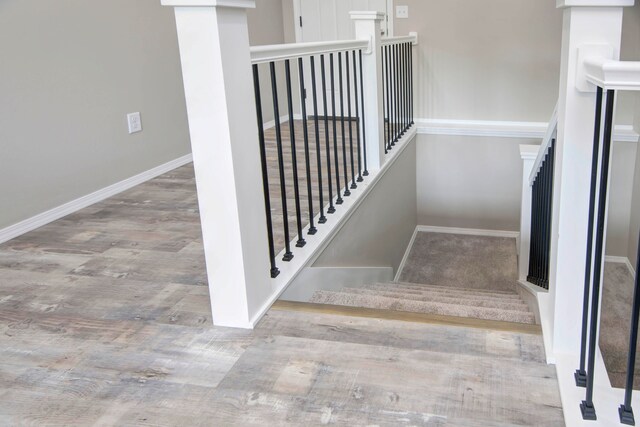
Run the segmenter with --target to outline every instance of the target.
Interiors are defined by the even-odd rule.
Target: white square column
[[[563,27],[558,112],[557,148],[554,181],[550,270],[550,298],[554,308],[553,331],[553,353],[565,353],[578,354],[580,350],[581,327],[589,204],[591,163],[596,101],[595,92],[580,92],[576,86],[576,76],[581,65],[579,59],[579,49],[587,45],[609,45],[613,53],[612,59],[619,59],[623,10],[623,6],[633,6],[633,0],[557,0],[557,7],[563,9]]]
[[[214,325],[251,328],[255,317],[272,292],[270,282],[265,210],[252,72],[250,56],[246,9],[255,7],[254,0],[162,0],[163,5],[174,6],[199,203],[213,320]]]
[[[385,142],[382,76],[381,23],[385,16],[383,12],[371,11],[353,11],[350,15],[355,24],[355,33],[356,39],[370,41],[370,51],[363,52],[362,62],[364,102],[365,129],[367,138],[367,166],[369,171],[378,171],[385,161]]]

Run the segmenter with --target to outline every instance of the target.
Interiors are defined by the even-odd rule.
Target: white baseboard
[[[477,229],[464,228],[418,225],[416,228],[417,231],[426,232],[431,232],[452,234],[475,235],[479,236],[502,237],[519,239],[520,232],[500,230]]]
[[[122,192],[192,161],[192,155],[189,154],[176,159],[116,183],[66,203],[24,220],[0,230],[0,243],[5,242],[77,211]]]
[[[413,245],[420,226],[416,226],[413,233],[409,243],[406,249],[402,259],[397,270],[394,278],[394,282],[398,282],[400,279],[401,274],[410,253],[410,251]]]
[[[272,128],[275,127],[275,119],[263,123],[263,130],[267,130]],[[280,116],[279,122],[281,124],[285,123],[289,121],[289,116],[287,115],[282,115],[284,116]],[[294,120],[302,120],[302,115],[300,114],[294,114]]]
[[[628,258],[627,257],[613,256],[605,256],[605,262],[617,263],[621,263],[626,265],[628,269],[632,276],[633,277],[635,278],[635,269]]]

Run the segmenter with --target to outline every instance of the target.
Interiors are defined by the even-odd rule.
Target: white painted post
[[[162,0],[163,5],[174,6],[198,195],[212,310],[213,323],[217,325],[252,328],[254,317],[271,293],[263,194],[252,72],[250,59],[246,9],[255,7],[254,0]]]
[[[540,149],[540,145],[520,145],[520,154],[523,161],[522,189],[521,210],[519,253],[518,261],[519,279],[522,283],[527,281],[530,250],[531,220],[532,188],[529,179],[537,156]]]
[[[349,13],[355,24],[355,34],[357,39],[370,41],[370,51],[363,53],[363,82],[365,103],[364,107],[365,127],[367,142],[367,164],[369,172],[379,170],[385,161],[384,148],[384,133],[382,77],[381,38],[381,23],[384,18],[384,13],[375,11],[358,11]]]
[[[576,77],[580,68],[579,49],[585,45],[610,45],[614,60],[619,58],[623,10],[622,6],[632,6],[635,0],[557,0],[557,7],[563,9],[563,29],[558,112],[558,123],[553,208],[550,272],[550,301],[554,308],[552,353],[579,354],[580,350],[582,307],[584,280],[591,161],[595,111],[595,92],[580,92],[576,86]]]

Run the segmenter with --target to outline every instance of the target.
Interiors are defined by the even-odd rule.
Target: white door
[[[340,40],[349,40],[355,38],[354,24],[350,17],[349,12],[353,11],[374,10],[387,14],[387,8],[388,0],[299,0],[298,15],[295,20],[298,27],[297,42],[310,42]],[[309,61],[305,59],[305,87],[309,88],[306,99],[307,115],[313,115],[313,106],[311,92],[311,81]],[[320,74],[320,58],[316,57],[316,86],[319,114],[323,116],[322,99],[322,92]],[[326,85],[329,115],[331,114],[329,76],[329,55],[325,55],[326,79]],[[335,87],[336,107],[339,112],[339,100],[338,75],[335,75]],[[346,65],[343,53],[343,89],[346,94]],[[382,25],[383,36],[388,33],[388,20],[384,19]],[[353,58],[349,52],[350,78],[353,79]],[[338,59],[334,54],[334,69],[337,74]],[[351,99],[352,113],[354,115],[355,99]],[[344,106],[346,115],[347,105]]]

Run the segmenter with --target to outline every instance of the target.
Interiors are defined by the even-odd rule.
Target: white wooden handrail
[[[359,49],[369,50],[370,46],[370,41],[366,40],[340,40],[340,41],[297,43],[257,46],[250,47],[251,62],[254,64],[298,58],[298,57]]]
[[[389,37],[385,37],[381,39],[381,46],[385,46],[393,44],[406,43],[411,43],[414,45],[418,45],[418,36],[416,32],[412,32],[408,34],[410,35],[405,36]]]
[[[529,180],[530,185],[534,184],[536,177],[542,165],[542,163],[546,155],[553,140],[556,136],[557,127],[558,123],[558,106],[556,103],[553,113],[546,131],[537,156],[535,161],[530,175]]]
[[[636,91],[640,90],[640,61],[619,61],[595,57],[589,57],[584,60],[585,76],[589,82],[601,87],[605,90],[631,90]]]

